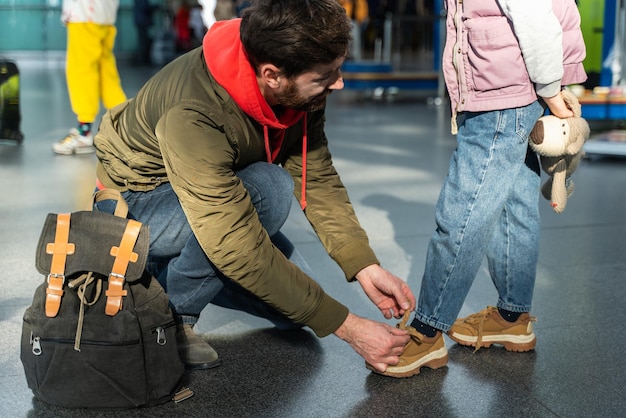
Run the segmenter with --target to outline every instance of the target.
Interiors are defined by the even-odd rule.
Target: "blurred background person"
[[[139,65],[148,65],[151,63],[150,56],[152,41],[150,34],[150,30],[153,24],[153,14],[157,7],[157,6],[151,4],[149,0],[134,0],[133,7],[133,15],[135,26],[137,30],[137,48],[136,63]]]
[[[367,0],[339,0],[339,1],[346,11],[352,22],[352,41],[350,45],[350,49],[348,58],[357,61],[361,60],[362,56],[362,31],[369,18],[369,8]]]
[[[66,77],[68,92],[72,110],[76,115],[78,124],[61,141],[54,143],[52,148],[55,153],[64,155],[94,153],[95,149],[93,145],[92,126],[99,112],[101,99],[106,109],[110,109],[126,100],[126,95],[122,87],[113,50],[117,31],[115,26],[119,4],[118,0],[99,1],[81,0],[63,0],[61,20],[66,27],[67,33],[66,60]]]
[[[250,1],[246,0],[235,0],[235,7],[236,15],[237,17],[241,17],[243,12],[246,8],[250,6]]]
[[[216,21],[227,20],[237,17],[236,9],[235,6],[235,2],[232,0],[217,0],[215,9],[214,13]]]
[[[191,48],[191,30],[189,25],[190,11],[191,8],[187,0],[182,0],[176,10],[174,18],[174,26],[176,37],[176,49],[177,53],[183,53],[189,51]]]
[[[191,31],[191,35],[192,41],[191,40],[192,48],[196,47],[201,45],[203,37],[206,32],[207,28],[204,22],[202,13],[203,7],[199,4],[195,4],[190,8],[189,21],[189,26]]]

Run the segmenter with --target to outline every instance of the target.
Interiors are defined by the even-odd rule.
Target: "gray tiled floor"
[[[22,314],[30,302],[35,287],[43,280],[34,268],[34,250],[45,214],[86,208],[94,182],[94,156],[55,157],[49,146],[75,124],[68,103],[62,64],[54,60],[41,62],[18,60],[22,74],[22,103],[24,144],[0,143],[0,320],[3,337],[0,343],[0,417],[98,416],[281,417],[467,417],[490,416],[527,417],[626,417],[626,370],[624,363],[626,281],[624,194],[626,183],[626,160],[601,159],[583,162],[574,176],[577,188],[564,214],[555,215],[544,200],[542,246],[535,297],[537,350],[530,353],[510,353],[496,347],[474,353],[447,340],[450,356],[448,367],[433,371],[426,369],[414,378],[395,380],[370,374],[357,354],[333,335],[319,340],[311,332],[282,333],[270,328],[269,323],[234,312],[208,307],[198,328],[207,334],[225,362],[217,369],[187,373],[186,380],[196,395],[183,403],[119,413],[71,411],[47,406],[33,399],[25,381],[18,353]],[[392,103],[358,100],[352,92],[341,92],[331,98],[327,130],[336,163],[383,265],[406,279],[417,293],[423,267],[425,250],[433,225],[434,205],[455,140],[449,133],[448,109],[428,106],[420,98],[399,99]],[[302,215],[296,209],[285,230],[314,267],[324,288],[356,313],[374,318],[380,316],[357,286],[345,283],[339,270],[325,254]],[[495,303],[495,292],[483,267],[460,314],[465,315]],[[153,70],[120,66],[125,89],[132,96]]]

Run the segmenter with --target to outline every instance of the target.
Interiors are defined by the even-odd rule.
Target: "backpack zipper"
[[[152,330],[152,334],[156,334],[156,343],[162,346],[166,344],[167,343],[166,334],[165,332],[167,328],[169,328],[176,325],[175,321],[172,321],[168,323],[157,327]]]
[[[32,353],[37,356],[41,355],[43,352],[41,345],[43,342],[47,342],[63,344],[74,344],[74,339],[47,338],[43,338],[39,336],[35,336],[31,330],[30,343],[32,346]],[[114,342],[110,342],[87,340],[81,340],[81,345],[86,344],[86,345],[101,346],[125,346],[136,345],[140,343],[140,340],[134,340]]]
[[[38,356],[42,354],[41,342],[48,342],[64,344],[74,344],[75,340],[71,339],[45,338],[36,335],[31,331],[30,338],[30,344],[32,347],[32,353]],[[166,333],[166,329],[176,325],[175,320],[152,329],[152,334],[156,334],[156,343],[163,346],[167,343]],[[86,340],[81,340],[81,345],[83,344],[101,346],[126,346],[139,344],[141,340],[135,340],[115,342],[110,342]]]

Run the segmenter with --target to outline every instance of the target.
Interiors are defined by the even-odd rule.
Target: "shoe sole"
[[[209,363],[194,364],[192,363],[185,363],[185,369],[190,370],[204,370],[214,368],[220,366],[222,362],[221,359],[219,359]]]
[[[53,150],[56,154],[63,155],[70,155],[74,154],[78,155],[95,153],[96,150],[95,147],[80,147],[82,148],[78,148],[70,150],[61,150],[53,149]]]
[[[86,154],[95,153],[96,150],[95,147],[91,146],[89,147],[79,147],[74,150],[74,153],[78,155],[82,154]]]
[[[483,336],[481,343],[480,348],[488,348],[494,344],[502,345],[507,351],[520,352],[525,352],[533,350],[536,345],[536,338],[534,333],[527,335],[507,335],[507,334],[492,336]],[[454,341],[461,345],[475,347],[477,346],[478,337],[474,336],[469,336],[452,332],[448,336]]]
[[[366,363],[367,368],[377,374],[391,377],[400,378],[410,377],[419,374],[422,367],[427,367],[431,369],[437,369],[447,365],[448,361],[448,353],[446,348],[442,347],[417,361],[402,367],[389,366],[385,372],[381,372],[377,370],[372,366],[370,364]]]

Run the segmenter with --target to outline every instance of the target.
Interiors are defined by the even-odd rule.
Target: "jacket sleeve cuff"
[[[344,246],[340,249],[331,255],[343,271],[348,281],[352,281],[355,280],[355,276],[359,271],[368,266],[374,264],[381,264],[366,240],[357,240]]]
[[[558,94],[561,89],[560,79],[548,84],[536,83],[536,92],[538,96],[543,97],[552,97]]]
[[[349,312],[348,308],[343,305],[330,296],[325,295],[316,313],[313,317],[306,321],[306,325],[312,329],[317,336],[321,338],[335,332],[343,323],[347,317]]]

